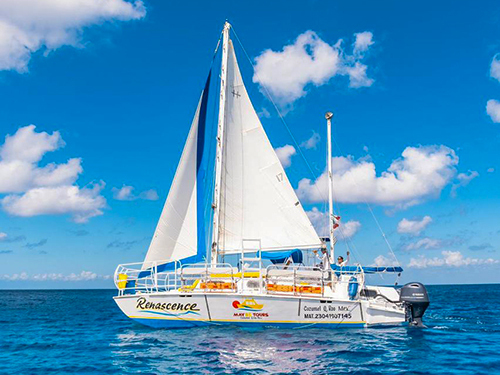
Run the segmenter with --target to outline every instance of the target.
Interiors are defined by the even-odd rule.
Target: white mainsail
[[[219,252],[224,253],[242,252],[243,240],[260,240],[262,250],[301,248],[312,248],[321,246],[321,242],[297,197],[253,107],[243,82],[234,51],[233,45],[230,40],[228,55],[224,151],[222,165],[219,240]]]
[[[183,259],[197,254],[197,178],[197,146],[199,115],[203,97],[202,93],[189,133],[178,167],[167,198],[151,242],[143,264],[143,269],[151,267],[153,262],[161,262]]]

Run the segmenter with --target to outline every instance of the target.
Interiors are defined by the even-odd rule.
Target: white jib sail
[[[164,261],[173,261],[196,255],[197,251],[197,207],[196,180],[197,142],[199,113],[202,99],[200,99],[179,164],[167,198],[143,264],[143,269],[151,267],[153,262],[164,263]]]
[[[226,253],[242,252],[243,240],[261,240],[261,250],[320,247],[321,242],[297,197],[251,103],[240,73],[232,43],[230,41],[229,48],[227,79],[225,145],[222,170],[219,245],[219,251]]]

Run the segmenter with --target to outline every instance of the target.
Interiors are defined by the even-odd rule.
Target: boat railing
[[[325,296],[325,287],[330,287],[332,291],[345,288],[347,290],[348,285],[353,282],[359,285],[364,285],[364,273],[362,268],[339,270],[325,271],[317,267],[308,267],[301,265],[292,265],[288,266],[280,265],[271,265],[266,268],[265,281],[265,286],[267,294],[308,295],[318,295]]]
[[[338,283],[346,283],[353,282],[354,280],[360,284],[364,284],[365,277],[365,273],[361,265],[357,264],[356,263],[354,271],[351,266],[349,269],[340,267],[339,269],[333,271],[333,279]]]
[[[331,283],[330,272],[323,271],[316,267],[309,267],[298,265],[291,265],[287,266],[279,265],[271,265],[266,268],[265,285],[267,294],[282,294],[305,295],[324,295],[325,291],[325,286]]]
[[[364,282],[364,273],[361,267],[354,269],[324,271],[316,267],[309,267],[301,265],[271,265],[261,271],[257,270],[238,269],[227,263],[210,264],[206,263],[201,263],[182,265],[178,262],[174,263],[168,270],[161,269],[168,261],[155,261],[124,264],[118,266],[115,272],[114,281],[120,295],[129,294],[138,294],[178,290],[182,292],[237,292],[255,284],[261,292],[272,294],[317,295],[324,295],[326,285],[334,289],[339,285],[351,283],[354,275],[361,286]]]
[[[138,294],[169,291],[176,290],[187,292],[195,291],[236,291],[237,285],[237,274],[236,269],[227,263],[211,264],[200,263],[183,265],[176,261],[168,270],[162,270],[161,267],[170,261],[156,261],[154,262],[143,262],[123,264],[119,265],[115,271],[114,278],[115,285],[119,291],[119,295],[130,294]]]
[[[118,265],[115,271],[114,278],[115,285],[119,291],[119,295],[130,294],[138,294],[172,290],[179,287],[179,281],[177,275],[177,271],[181,266],[180,262],[174,262],[173,269],[162,271],[158,271],[158,267],[170,262],[168,261],[153,261],[149,262],[141,262],[122,264]]]
[[[238,274],[236,269],[228,263],[207,264],[195,264],[183,265],[180,269],[179,275],[181,284],[180,291],[189,292],[195,291],[214,292],[235,292],[237,289],[237,278]]]

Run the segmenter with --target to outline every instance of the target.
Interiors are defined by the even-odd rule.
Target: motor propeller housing
[[[400,291],[400,301],[406,305],[407,312],[410,325],[420,327],[425,327],[422,321],[423,316],[430,303],[427,291],[424,285],[418,282],[411,282],[403,286]]]

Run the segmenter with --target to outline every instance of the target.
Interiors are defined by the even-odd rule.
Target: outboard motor
[[[405,285],[401,288],[400,293],[400,301],[406,305],[406,309],[408,318],[410,325],[420,327],[425,327],[422,322],[422,318],[426,310],[430,303],[427,291],[423,284],[417,282],[413,282]]]

